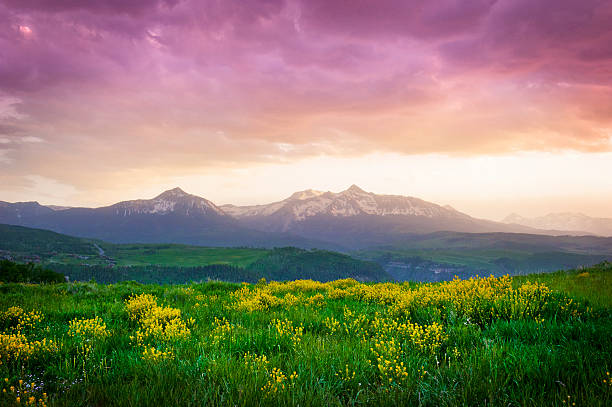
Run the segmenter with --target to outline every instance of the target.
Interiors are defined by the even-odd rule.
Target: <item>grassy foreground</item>
[[[612,388],[608,373],[612,368],[611,264],[606,264],[585,270],[547,275],[464,280],[438,284],[362,284],[350,279],[323,283],[305,280],[283,283],[234,284],[214,282],[177,286],[142,285],[134,283],[107,285],[88,283],[46,285],[0,284],[0,353],[1,405],[115,405],[119,406],[168,405],[394,405],[603,406],[612,404]]]

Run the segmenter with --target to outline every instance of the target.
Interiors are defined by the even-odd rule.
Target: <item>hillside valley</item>
[[[117,281],[130,280],[167,282],[212,279],[231,281],[255,281],[261,277],[283,280],[294,278],[312,278],[322,280],[351,277],[366,281],[447,281],[456,277],[467,278],[478,275],[522,274],[588,266],[607,260],[612,260],[612,238],[532,235],[527,234],[438,232],[429,234],[412,234],[392,245],[377,246],[340,253],[326,250],[289,247],[271,249],[247,247],[213,247],[160,243],[129,243],[121,244],[69,236],[45,230],[9,225],[0,225],[0,257],[24,263],[31,262],[42,264],[78,280]]]
[[[94,279],[102,284],[131,280],[147,283],[184,283],[192,281],[218,280],[236,282],[255,282],[262,278],[278,280],[303,279],[313,279],[321,281],[344,278],[352,278],[362,281],[384,281],[392,279],[377,262],[358,259],[342,253],[315,249],[309,250],[291,247],[269,249],[240,247],[231,248],[192,246],[176,244],[118,244],[69,236],[45,230],[0,224],[0,258],[21,263],[33,263],[42,265],[67,276],[70,280],[87,281]]]
[[[250,281],[257,275],[285,279],[299,269],[291,259],[323,257],[337,266],[331,252],[340,252],[357,262],[378,265],[359,277],[366,280],[387,279],[425,281],[444,281],[460,276],[516,274],[550,271],[587,266],[612,259],[612,238],[599,237],[585,232],[565,232],[548,228],[577,225],[554,222],[520,225],[518,216],[506,219],[506,223],[474,218],[447,205],[443,206],[408,196],[372,194],[354,185],[338,193],[309,190],[296,192],[284,200],[265,205],[245,206],[219,205],[175,187],[151,199],[124,201],[107,207],[87,208],[44,206],[35,202],[15,203],[0,202],[0,221],[13,226],[3,226],[3,235],[0,241],[0,255],[26,262],[31,261],[50,264],[75,278],[81,279],[92,273],[105,280],[108,275],[101,268],[113,268],[114,279],[129,279],[129,275],[146,276],[145,269],[162,279],[175,268],[216,266],[215,272],[200,270],[189,277],[233,279],[239,276]],[[273,260],[283,267],[272,266],[266,271],[257,263],[273,249],[286,247],[297,248],[282,253],[283,260]],[[238,267],[229,271],[224,277],[222,267]],[[325,268],[325,260],[314,267]],[[254,273],[240,274],[253,267]],[[82,265],[89,272],[77,272]],[[328,278],[324,272],[318,278]]]

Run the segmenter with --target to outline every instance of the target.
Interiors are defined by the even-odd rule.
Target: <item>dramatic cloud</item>
[[[116,178],[136,170],[174,174],[187,174],[221,168],[294,162],[319,156],[356,157],[372,153],[427,154],[434,153],[455,156],[497,155],[527,151],[555,151],[604,152],[612,150],[612,2],[604,0],[544,0],[342,1],[120,0],[98,1],[60,0],[0,0],[0,180],[8,188],[17,188],[40,176],[82,189],[93,182],[116,182]]]

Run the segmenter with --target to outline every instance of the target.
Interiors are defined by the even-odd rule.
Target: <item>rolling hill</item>
[[[604,261],[612,261],[612,238],[607,238],[592,236],[553,236],[526,234],[490,233],[479,233],[437,232],[431,234],[406,236],[393,244],[358,250],[351,253],[355,257],[378,262],[390,274],[397,280],[436,281],[452,280],[455,275],[465,279],[475,275],[498,275],[509,274],[513,275],[537,272],[546,272],[592,265]]]
[[[99,282],[110,283],[131,280],[147,283],[181,283],[213,279],[237,282],[254,282],[263,277],[270,280],[311,279],[322,281],[344,278],[352,278],[362,281],[378,281],[392,279],[378,263],[357,259],[345,254],[321,250],[308,250],[291,247],[270,249],[206,247],[171,244],[116,244],[95,240],[73,237],[49,231],[11,225],[0,225],[0,257],[22,263],[35,262],[67,276],[72,280],[87,281],[93,278]]]

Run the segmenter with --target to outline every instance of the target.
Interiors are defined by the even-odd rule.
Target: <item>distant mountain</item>
[[[251,219],[258,218],[270,228],[285,231],[290,230],[294,224],[319,216],[330,216],[342,218],[348,218],[362,215],[377,216],[391,216],[395,215],[425,217],[432,219],[441,218],[451,218],[470,219],[468,215],[416,198],[392,195],[378,195],[364,191],[355,184],[346,190],[338,193],[308,190],[295,193],[285,200],[266,205],[250,206],[240,206],[226,205],[221,207],[224,211],[239,219]]]
[[[20,202],[12,203],[0,201],[0,223],[5,224],[21,224],[29,219],[50,213],[54,211],[49,207],[43,206],[36,202]]]
[[[263,231],[278,231],[287,232],[305,237],[333,242],[350,247],[361,247],[389,243],[406,234],[429,233],[437,231],[478,232],[515,232],[560,234],[560,232],[536,230],[525,226],[507,224],[474,218],[449,206],[442,206],[413,197],[393,195],[379,195],[365,191],[353,184],[348,190],[337,193],[308,190],[295,193],[287,199],[266,205],[246,206],[222,205],[221,209],[241,221],[244,226]]]
[[[186,193],[178,187],[165,192],[152,199],[143,199],[120,202],[110,206],[98,208],[71,208],[56,210],[34,203],[24,203],[8,204],[0,207],[0,218],[2,223],[45,229],[78,237],[97,238],[118,243],[136,242],[143,243],[179,243],[212,246],[247,246],[268,247],[292,245],[303,247],[322,247],[323,243],[284,233],[267,233],[248,229],[240,224],[237,220],[206,199]]]
[[[47,205],[45,206],[53,210],[58,211],[72,208],[68,206],[51,205]]]
[[[93,237],[116,242],[158,242],[165,239],[182,243],[193,240],[205,240],[212,238],[223,241],[222,230],[240,232],[234,220],[208,200],[185,193],[179,187],[165,192],[152,199],[143,199],[120,202],[110,206],[98,208],[71,208],[46,214],[25,220],[25,225],[49,229],[61,233],[83,237]]]
[[[227,216],[221,209],[211,202],[203,198],[185,192],[179,188],[175,188],[167,191],[150,200],[143,199],[121,202],[108,207],[109,210],[114,211],[116,215],[126,217],[137,215],[146,215],[155,214],[164,215],[171,214],[184,216],[199,217],[222,218]]]
[[[514,213],[503,219],[503,223],[527,226],[532,228],[564,230],[579,232],[586,234],[593,234],[603,236],[612,236],[612,218],[598,218],[590,217],[581,213],[573,213],[568,212],[564,213],[551,213],[544,216],[532,218],[526,218]]]
[[[376,195],[353,185],[346,190],[338,193],[309,190],[297,192],[285,200],[265,205],[245,206],[224,205],[219,207],[207,199],[187,193],[177,187],[153,198],[127,201],[99,208],[47,207],[34,202],[16,203],[0,202],[0,223],[46,229],[79,237],[97,238],[113,242],[166,243],[179,243],[212,246],[255,246],[259,247],[296,246],[304,248],[351,249],[393,243],[407,234],[419,234],[443,231],[478,233],[487,232],[511,232],[543,234],[561,234],[561,232],[536,229],[527,226],[503,223],[474,218],[447,206],[442,206],[413,197],[393,195]]]

